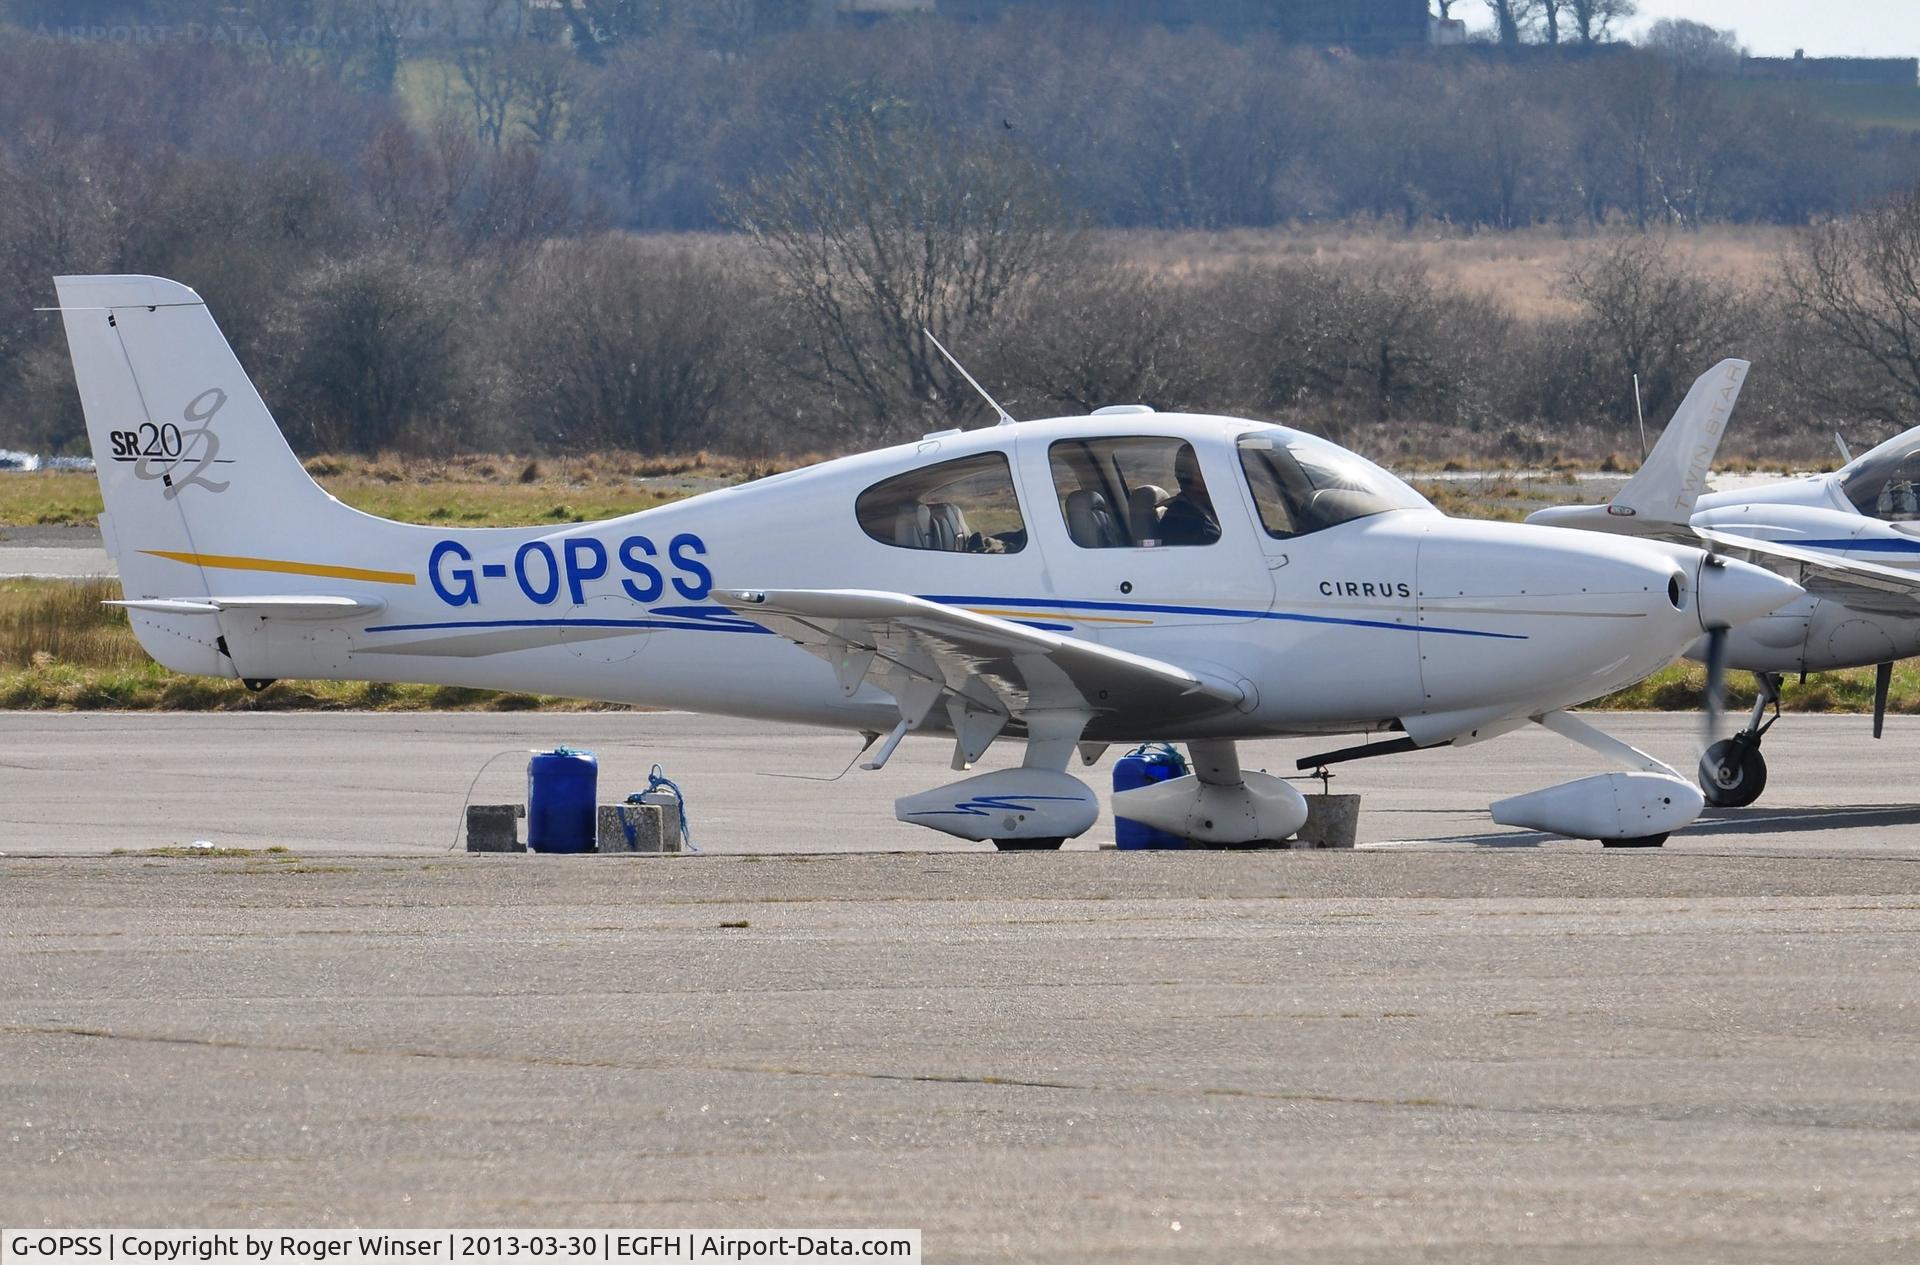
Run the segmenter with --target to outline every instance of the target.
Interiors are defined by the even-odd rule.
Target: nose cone
[[[1733,559],[1711,557],[1703,561],[1699,575],[1698,618],[1703,631],[1732,627],[1767,614],[1799,598],[1805,592],[1799,584],[1763,568]]]

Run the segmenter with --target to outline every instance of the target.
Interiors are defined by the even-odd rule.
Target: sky
[[[1624,28],[1627,38],[1637,37],[1650,23],[1661,18],[1685,18],[1723,29],[1732,29],[1750,53],[1762,56],[1789,56],[1799,47],[1810,56],[1920,56],[1920,0],[1638,0],[1639,15]],[[1468,0],[1455,6],[1455,16],[1464,16],[1473,28],[1491,27],[1491,18],[1481,0]]]

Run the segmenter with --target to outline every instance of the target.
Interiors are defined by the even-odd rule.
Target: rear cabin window
[[[1173,437],[1127,436],[1056,441],[1048,448],[1052,475],[1070,540],[1082,548],[1178,547],[1211,545],[1220,538],[1220,521],[1191,444]]]
[[[866,489],[856,500],[856,516],[865,534],[882,543],[910,549],[979,554],[1007,554],[1019,552],[1026,544],[1026,532],[1006,454],[990,452],[943,462],[892,477]]]

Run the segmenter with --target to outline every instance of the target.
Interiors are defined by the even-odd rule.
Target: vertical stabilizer
[[[1749,361],[1726,358],[1696,380],[1640,469],[1611,501],[1610,513],[1663,523],[1685,524],[1690,520],[1699,496],[1705,492],[1712,464],[1749,368]]]
[[[322,592],[356,595],[361,590],[415,582],[412,575],[388,571],[398,538],[413,530],[345,508],[309,478],[197,293],[175,281],[143,276],[56,277],[60,308],[104,502],[102,533],[129,599],[187,599],[314,592],[316,577],[328,581]],[[147,612],[133,620],[145,648],[176,670],[234,676],[223,617],[178,616]]]

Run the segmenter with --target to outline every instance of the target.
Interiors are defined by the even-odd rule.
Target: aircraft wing
[[[936,703],[946,702],[949,710],[1019,719],[1036,712],[1083,712],[1092,716],[1087,733],[1098,733],[1100,716],[1123,709],[1166,726],[1234,710],[1246,697],[1236,684],[1204,677],[1170,663],[908,595],[866,590],[717,591],[713,598],[738,614],[783,636],[834,665],[842,690],[850,696],[866,680],[894,695],[906,720],[915,727]]]
[[[1830,553],[1710,528],[1697,528],[1695,534],[1719,552],[1766,567],[1795,579],[1811,593],[1859,605],[1862,592],[1885,595],[1892,610],[1907,613],[1913,601],[1920,598],[1920,574],[1867,562],[1852,560]]]

